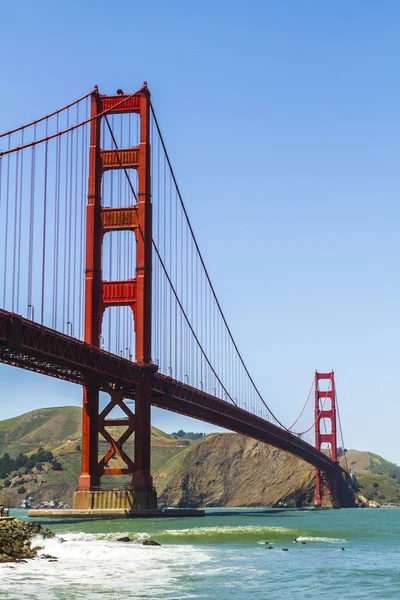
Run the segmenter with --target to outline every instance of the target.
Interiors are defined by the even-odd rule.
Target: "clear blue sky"
[[[130,93],[147,80],[183,195],[208,268],[234,334],[257,383],[276,414],[286,423],[293,421],[307,394],[314,370],[335,369],[346,447],[372,450],[400,464],[398,375],[400,360],[399,207],[400,5],[397,1],[345,0],[318,3],[314,0],[252,1],[206,0],[200,3],[177,1],[117,2],[23,0],[2,5],[1,29],[2,51],[0,113],[0,131],[36,118],[86,93],[97,83],[102,93],[113,93],[119,87]],[[80,390],[71,385],[1,366],[0,418],[7,418],[40,406],[80,404]],[[186,423],[174,414],[157,412],[153,423],[169,432],[181,426],[202,431],[209,428],[200,422]]]

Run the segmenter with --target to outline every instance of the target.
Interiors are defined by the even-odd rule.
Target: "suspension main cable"
[[[49,141],[72,131],[82,126],[95,120],[103,117],[108,114],[116,108],[127,101],[139,92],[136,92],[125,97],[119,102],[104,111],[93,116],[79,123],[61,131],[32,142],[9,149],[4,151],[0,151],[0,158],[6,155],[31,147],[35,146],[41,143]]]
[[[336,388],[336,384],[335,386],[335,399],[338,417],[339,426],[342,444],[343,449],[343,453],[346,465],[347,472],[349,469],[347,458],[347,454],[345,446],[344,441],[342,426],[341,422],[340,413],[337,395]]]
[[[288,431],[288,428],[282,424],[269,407],[263,398],[248,370],[231,332],[217,297],[201,253],[183,201],[177,181],[166,148],[154,109],[152,103],[150,102],[151,111],[154,119],[161,142],[178,195],[189,229],[201,263],[203,268],[213,296],[229,336],[232,342],[241,363],[256,393],[263,404],[276,422],[284,429]]]
[[[20,126],[16,128],[0,134],[0,138],[11,135],[29,127],[36,125],[41,122],[47,119],[57,115],[62,112],[84,100],[90,96],[95,90],[93,90],[71,103],[45,116],[35,120],[27,124]]]
[[[322,405],[321,410],[318,411],[318,414],[311,426],[306,430],[298,434],[297,435],[301,436],[309,432],[315,425],[319,417],[320,411],[321,413],[324,408],[325,404],[327,397],[328,396],[325,396]],[[329,383],[328,390],[326,391],[330,391],[330,387],[332,382],[329,379]]]
[[[292,424],[292,425],[288,427],[288,430],[292,430],[292,429],[297,422],[298,422],[304,411],[306,407],[310,397],[315,381],[315,373],[312,380],[312,382],[307,398],[300,413],[297,418]]]

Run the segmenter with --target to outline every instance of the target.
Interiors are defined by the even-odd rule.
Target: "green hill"
[[[63,407],[61,408],[48,408],[35,410],[17,417],[0,421],[0,451],[3,455],[6,451],[13,457],[20,452],[29,453],[42,446],[52,450],[55,447],[71,441],[78,443],[81,437],[81,409],[77,407]]]
[[[34,451],[41,446],[54,451],[62,453],[66,446],[81,443],[81,407],[58,407],[40,409],[9,419],[0,422],[0,453],[8,452],[13,457],[20,452],[27,453]],[[171,436],[152,426],[152,441],[161,445],[170,442],[175,445],[175,439]],[[115,427],[109,431],[115,431]]]
[[[380,456],[373,453],[354,450],[348,450],[346,454],[347,464],[342,457],[340,461],[343,467],[351,469],[356,475],[361,494],[370,501],[374,501],[380,504],[391,504],[400,505],[400,468],[399,466],[384,459]]]
[[[31,497],[36,504],[46,504],[52,501],[71,505],[81,468],[81,409],[77,407],[60,407],[40,409],[0,422],[0,457],[6,453],[15,459],[19,453],[28,455],[35,452],[41,447],[52,452],[56,461],[61,464],[62,470],[54,470],[52,464],[44,464],[42,471],[27,472],[26,468],[21,468],[0,480],[0,502],[15,506],[20,506],[25,497]],[[152,468],[156,471],[175,455],[180,453],[190,441],[178,440],[152,426]],[[100,437],[99,454],[103,456],[110,445]],[[117,438],[122,433],[112,426],[109,431]],[[110,466],[117,466],[121,464],[119,458],[115,458],[110,461]],[[12,482],[10,487],[5,488],[3,483],[8,480]],[[117,484],[127,480],[123,478],[114,480]],[[26,492],[17,493],[24,488]]]

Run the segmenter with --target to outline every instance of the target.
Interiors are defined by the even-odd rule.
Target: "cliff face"
[[[283,504],[289,506],[299,505],[312,501],[315,470],[308,464],[284,452],[238,434],[223,433],[211,435],[186,449],[182,454],[170,461],[155,474],[155,483],[161,504],[180,506],[253,506]]]

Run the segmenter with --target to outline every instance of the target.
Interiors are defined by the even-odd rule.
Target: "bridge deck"
[[[135,399],[135,386],[140,380],[144,369],[152,369],[117,356],[7,311],[0,310],[0,362],[82,385],[94,380],[103,391],[109,391],[111,385],[125,386],[129,388],[124,397]],[[295,435],[255,415],[221,399],[156,372],[154,367],[152,398],[152,405],[198,419],[248,436],[289,452],[323,470],[329,473],[339,468],[329,457]]]

